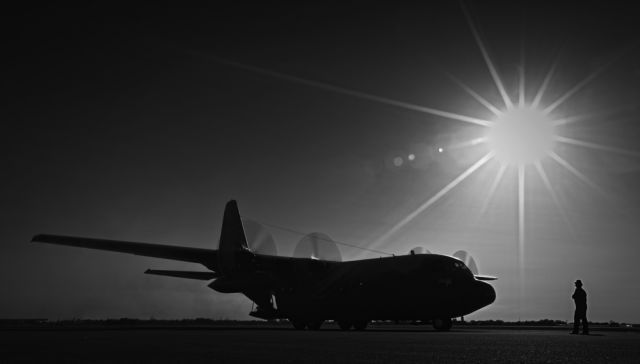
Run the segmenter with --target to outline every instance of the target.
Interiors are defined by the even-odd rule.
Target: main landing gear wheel
[[[289,319],[293,326],[296,330],[305,330],[306,327],[310,330],[319,330],[324,321],[325,320],[304,321],[306,320],[296,319]]]
[[[352,323],[348,321],[337,321],[337,323],[339,327],[342,331],[347,331],[351,329]]]
[[[353,323],[354,329],[358,331],[362,331],[365,330],[368,324],[368,321],[366,320],[358,320]]]
[[[306,324],[304,321],[295,319],[290,319],[290,321],[295,329],[298,330],[304,330],[306,326]]]
[[[441,331],[447,331],[451,329],[452,325],[452,323],[451,318],[445,318],[443,319],[434,319],[433,322],[433,326],[436,330]]]
[[[316,321],[312,321],[307,323],[307,326],[309,330],[319,330],[324,321],[322,320],[318,320]]]

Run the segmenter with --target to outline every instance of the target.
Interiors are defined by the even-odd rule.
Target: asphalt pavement
[[[572,335],[563,330],[456,328],[449,332],[437,332],[427,328],[403,327],[379,327],[359,332],[344,332],[329,326],[319,331],[298,331],[284,327],[200,327],[178,328],[124,328],[6,329],[0,330],[0,362],[78,362],[105,363],[109,362],[200,363],[283,363],[287,362],[322,363],[599,363],[640,363],[640,332],[597,331],[588,336]]]

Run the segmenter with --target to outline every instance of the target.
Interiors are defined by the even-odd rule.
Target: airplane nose
[[[490,304],[494,302],[496,298],[496,294],[494,288],[489,284],[484,282],[478,281],[477,284],[477,293],[481,300],[484,304],[483,306],[489,305]]]

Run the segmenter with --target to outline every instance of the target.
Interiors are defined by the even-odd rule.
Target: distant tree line
[[[57,320],[39,319],[0,319],[0,327],[75,327],[79,326],[108,327],[147,327],[188,326],[192,327],[197,326],[269,326],[290,325],[289,320],[283,319],[269,321],[257,320],[235,320],[223,318],[219,319],[205,318],[161,319],[150,318],[144,319],[123,317],[123,318],[90,319],[78,318]],[[537,320],[511,321],[497,320],[459,320],[455,320],[455,325],[460,326],[537,326],[543,327],[560,326],[566,326],[572,323],[562,320],[543,319]],[[640,324],[632,324],[609,321],[607,322],[590,322],[595,326],[621,328],[640,328]],[[430,321],[375,321],[371,324],[378,325],[411,324],[430,324]]]

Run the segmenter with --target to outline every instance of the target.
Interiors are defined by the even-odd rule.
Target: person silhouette
[[[586,291],[582,287],[582,283],[579,279],[574,282],[576,288],[572,296],[575,303],[574,323],[573,330],[570,334],[578,334],[579,332],[580,321],[582,321],[582,335],[589,335],[588,323],[586,315],[587,307],[587,295]]]

